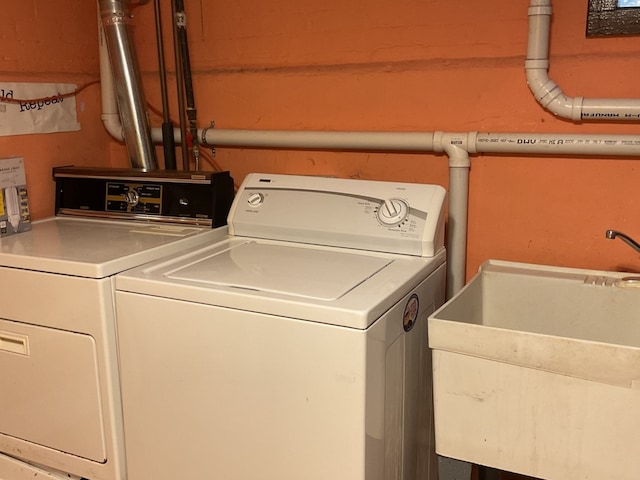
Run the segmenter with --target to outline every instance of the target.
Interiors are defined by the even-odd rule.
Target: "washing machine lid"
[[[290,244],[277,244],[248,241],[240,243],[167,273],[166,278],[173,280],[192,282],[210,286],[217,286],[327,301],[338,299],[392,262],[389,258],[373,256],[358,253],[321,249],[312,249]]]
[[[220,229],[172,224],[151,224],[129,221],[97,220],[68,217],[53,217],[32,223],[32,230],[0,239],[0,267],[8,267],[93,278],[104,278],[161,257],[173,254],[203,243],[218,240],[226,235],[226,226]]]
[[[178,256],[162,259],[116,275],[116,294],[129,293],[226,308],[248,311],[360,329],[367,329],[406,294],[445,262],[445,249],[440,249],[434,257],[427,258],[281,241],[230,237],[216,244],[195,248]]]

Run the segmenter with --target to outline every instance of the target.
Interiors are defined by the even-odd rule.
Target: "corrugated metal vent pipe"
[[[143,92],[131,29],[131,8],[132,0],[97,0],[112,71],[116,96],[123,130],[123,134],[132,167],[147,170],[157,169],[158,167],[147,114],[146,103]],[[137,3],[147,3],[145,0]]]

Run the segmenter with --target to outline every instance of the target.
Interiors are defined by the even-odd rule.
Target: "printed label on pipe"
[[[77,131],[81,129],[77,119],[75,96],[61,97],[60,95],[72,92],[78,87],[73,84],[27,83],[0,83],[0,135],[5,136],[13,135]]]

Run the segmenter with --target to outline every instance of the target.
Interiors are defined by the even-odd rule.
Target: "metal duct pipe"
[[[146,102],[144,97],[135,48],[131,33],[131,0],[98,0],[99,9],[111,65],[117,101],[122,124],[124,137],[130,161],[132,167],[147,170],[158,169],[148,118],[146,112]]]

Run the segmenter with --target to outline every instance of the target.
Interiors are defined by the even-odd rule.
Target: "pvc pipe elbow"
[[[115,139],[121,142],[125,141],[124,140],[124,131],[118,114],[104,113],[101,116],[103,124],[107,132]]]
[[[562,93],[562,92],[558,87],[559,93],[546,107],[551,112],[563,118],[567,118],[577,122],[582,120],[582,110],[583,97],[568,97]]]
[[[544,60],[527,60],[525,65],[527,80],[527,84],[538,102],[546,109],[558,116],[578,121],[582,120],[582,109],[583,97],[578,97],[573,98],[565,96],[562,90],[554,81],[549,78],[547,73],[548,61]]]

